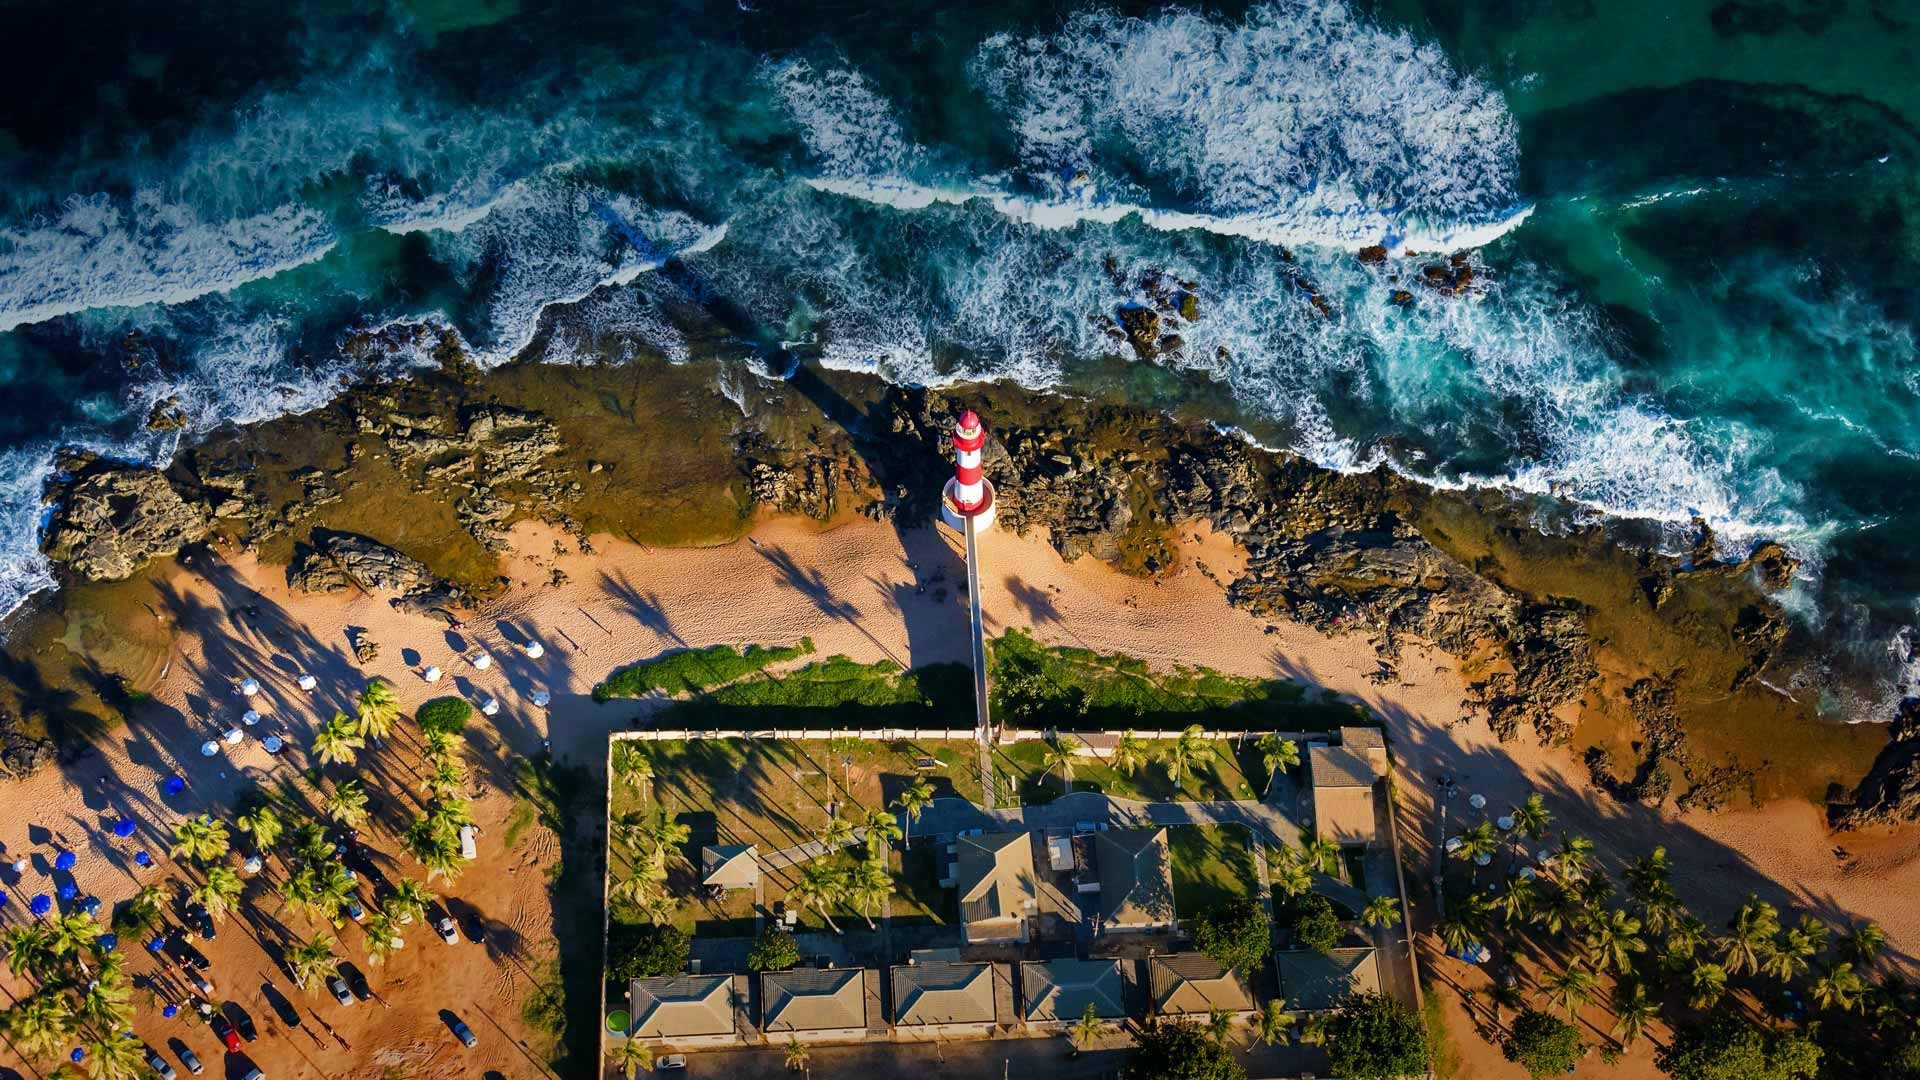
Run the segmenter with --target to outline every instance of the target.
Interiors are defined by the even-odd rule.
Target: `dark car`
[[[238,1053],[241,1048],[241,1039],[233,1024],[223,1015],[215,1013],[210,1022],[213,1030],[223,1043],[229,1053]]]
[[[343,963],[339,970],[341,975],[346,981],[354,996],[361,1001],[369,1000],[373,995],[365,975],[351,963]]]
[[[217,933],[214,923],[205,907],[197,903],[190,903],[186,908],[186,915],[188,920],[195,928],[203,940],[211,941],[216,939]]]

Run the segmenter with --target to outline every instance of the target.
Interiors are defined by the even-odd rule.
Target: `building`
[[[685,1047],[730,1045],[738,1041],[735,1018],[736,1004],[741,1000],[730,974],[690,975],[632,980],[629,992],[629,1009],[632,1019],[631,1037]]]
[[[890,968],[896,1036],[908,1039],[992,1036],[996,1022],[996,995],[994,965],[986,963],[960,963],[944,961],[920,961]]]
[[[1384,777],[1389,771],[1389,764],[1386,750],[1383,730],[1377,727],[1344,726],[1338,729],[1340,745],[1365,758],[1377,777]]]
[[[1081,1019],[1090,1004],[1096,1017],[1108,1020],[1125,1019],[1125,981],[1120,962],[1116,960],[1057,959],[1043,962],[1025,962],[1019,965],[1023,1006],[1022,1018],[1027,1025],[1064,1028]]]
[[[868,993],[865,969],[846,968],[842,969],[805,969],[764,973],[761,977],[762,1028],[770,1041],[783,1042],[793,1038],[801,1042],[863,1039],[868,1026]]]
[[[761,879],[756,845],[717,845],[703,847],[701,853],[701,884],[710,888],[725,890],[757,888]]]
[[[1308,766],[1311,783],[1315,832],[1343,846],[1370,844],[1376,837],[1376,828],[1373,785],[1376,776],[1365,755],[1343,746],[1311,745],[1308,751]]]
[[[1169,837],[1166,827],[1111,830],[1093,835],[1104,932],[1136,932],[1171,929],[1175,920]]]
[[[959,893],[963,938],[967,944],[1022,942],[1028,940],[1028,918],[1038,910],[1038,885],[1032,854],[1032,843],[1028,833],[997,833],[961,837],[957,842],[957,867],[955,878]]]
[[[1292,1009],[1307,1011],[1330,1009],[1346,994],[1379,992],[1380,984],[1377,959],[1374,948],[1337,948],[1327,953],[1310,950],[1296,950],[1277,953],[1275,959],[1280,981],[1280,992]]]
[[[1252,991],[1241,976],[1201,952],[1155,956],[1149,962],[1149,991],[1155,1014],[1161,1016],[1207,1018],[1217,1010],[1239,1018],[1251,1015],[1255,1009]]]

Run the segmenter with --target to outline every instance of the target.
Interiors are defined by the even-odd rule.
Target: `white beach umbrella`
[[[240,684],[239,689],[242,694],[249,698],[256,696],[261,692],[261,685],[257,679],[249,677],[243,680]]]
[[[531,693],[531,700],[536,707],[546,708],[551,701],[551,696],[549,692],[542,690],[537,690]]]
[[[317,681],[316,677],[310,674],[303,674],[298,677],[297,684],[300,690],[309,692],[314,691],[317,687]]]
[[[258,711],[249,709],[243,715],[241,719],[243,724],[247,726],[254,726],[262,719],[261,715]]]
[[[213,740],[209,740],[204,742],[201,748],[201,754],[205,757],[213,757],[219,753],[219,744]]]
[[[423,679],[429,683],[436,683],[442,678],[443,672],[438,666],[428,666],[422,673]]]
[[[500,706],[496,698],[489,696],[483,702],[481,706],[482,713],[489,716],[495,715],[499,712]]]
[[[488,653],[482,652],[471,658],[471,664],[475,669],[484,671],[489,669],[492,665],[492,660]]]
[[[524,647],[525,654],[530,658],[539,658],[544,655],[544,647],[538,640],[530,640]]]

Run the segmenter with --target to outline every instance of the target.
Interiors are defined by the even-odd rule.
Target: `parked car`
[[[213,1030],[223,1043],[229,1053],[238,1053],[241,1048],[241,1041],[240,1036],[231,1021],[221,1014],[215,1014],[210,1021]]]
[[[660,1058],[656,1066],[658,1071],[673,1071],[686,1069],[686,1057],[682,1054],[671,1054]]]
[[[182,1046],[178,1051],[179,1057],[190,1073],[197,1075],[203,1071],[203,1065],[194,1052],[189,1048]]]
[[[355,998],[351,992],[346,981],[336,974],[328,980],[327,986],[332,995],[338,1003],[344,1006],[350,1006],[355,1003]]]
[[[145,1056],[146,1065],[161,1080],[176,1080],[178,1072],[156,1050],[148,1049]]]
[[[465,1022],[456,1020],[452,1027],[453,1032],[466,1048],[473,1048],[477,1046],[477,1038]]]
[[[455,920],[449,916],[443,916],[435,922],[435,928],[442,940],[451,945],[459,944],[462,940]]]

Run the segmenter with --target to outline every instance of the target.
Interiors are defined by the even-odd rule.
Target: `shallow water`
[[[1916,30],[1903,6],[1677,2],[1227,4],[1179,13],[1148,5],[752,3],[609,5],[435,2],[380,8],[321,2],[234,18],[226,5],[183,4],[166,20],[132,3],[78,20],[52,4],[0,12],[0,28],[41,57],[0,77],[0,513],[0,608],[49,580],[31,542],[51,448],[62,442],[157,457],[180,437],[141,430],[154,403],[175,397],[195,430],[312,406],[369,364],[338,353],[344,329],[403,317],[451,320],[486,360],[665,354],[720,348],[930,381],[989,375],[1080,387],[1203,412],[1337,468],[1387,464],[1438,483],[1499,482],[1670,525],[1705,516],[1729,548],[1780,537],[1811,560],[1797,608],[1852,656],[1898,678],[1894,631],[1914,619],[1920,564],[1906,549],[1920,510],[1920,364],[1915,355]],[[1152,298],[1152,273],[1193,285],[1197,319],[1165,318],[1183,345],[1158,362],[1190,378],[1157,378],[1097,321]],[[1471,295],[1451,298],[1410,283],[1426,259],[1366,264],[1357,249],[1473,250]]]

